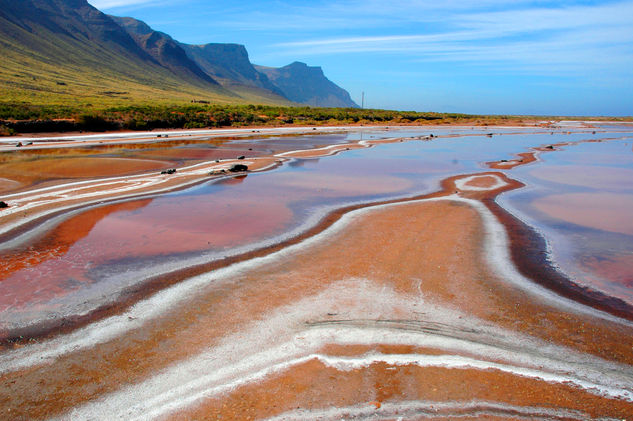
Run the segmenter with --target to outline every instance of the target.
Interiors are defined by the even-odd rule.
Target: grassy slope
[[[54,33],[42,26],[37,26],[32,33],[0,17],[0,52],[3,58],[0,62],[0,102],[9,103],[23,102],[40,105],[65,105],[101,109],[111,106],[138,104],[187,104],[193,99],[228,104],[252,102],[274,104],[280,104],[279,98],[271,98],[256,92],[241,92],[237,94],[223,88],[177,78],[168,70],[156,65],[120,55],[105,48],[95,48],[94,44],[82,39]]]

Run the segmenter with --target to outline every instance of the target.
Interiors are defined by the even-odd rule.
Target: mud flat
[[[360,192],[359,203],[337,206],[295,237],[224,260],[187,267],[123,305],[42,339],[20,341],[0,353],[0,415],[11,419],[58,419],[256,419],[427,418],[552,419],[629,418],[633,413],[633,326],[629,304],[601,292],[580,288],[551,265],[542,234],[496,204],[498,196],[524,187],[511,175],[540,161],[536,159],[508,170],[485,170],[517,145],[511,145],[501,153],[484,152],[460,168],[449,151],[445,168],[432,165],[445,148],[407,169],[404,156],[420,149],[432,151],[436,144],[401,142],[395,137],[373,152],[354,145],[325,146],[311,154],[295,151],[265,162],[274,165],[278,159],[308,159],[327,156],[318,162],[327,170],[338,164],[346,166],[346,173],[312,173],[305,167],[286,173],[261,173],[262,181],[280,180],[290,194],[322,189],[318,201],[328,196],[347,204],[353,191]],[[65,255],[111,216],[147,210],[152,199],[141,199],[90,210],[61,223],[34,248]],[[243,197],[253,229],[271,215],[287,218],[283,208],[265,208],[277,199],[249,176],[213,191],[216,198],[225,189],[251,184],[262,194]],[[157,256],[197,246],[193,238],[173,230],[154,250],[139,250]],[[36,270],[49,256],[34,256],[28,250],[16,255],[6,268],[18,274],[31,258]],[[396,157],[380,171],[382,181],[365,177],[381,170],[371,157],[391,154]],[[426,193],[413,194],[423,188],[413,183],[415,177],[427,180]],[[195,200],[204,190],[194,190],[182,200]],[[366,161],[368,166],[352,167],[354,159]],[[382,196],[369,196],[365,191],[380,191]],[[267,216],[256,217],[259,206]],[[479,156],[494,155],[495,161]]]

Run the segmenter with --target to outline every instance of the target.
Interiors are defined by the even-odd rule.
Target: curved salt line
[[[50,362],[67,353],[90,347],[113,339],[131,330],[141,327],[144,321],[156,318],[169,309],[181,303],[205,286],[215,283],[229,282],[242,271],[247,270],[291,256],[295,253],[343,230],[351,221],[369,212],[394,206],[446,200],[470,204],[480,215],[484,224],[485,234],[484,244],[486,257],[490,267],[499,277],[528,292],[543,299],[546,303],[558,308],[563,307],[569,312],[583,314],[627,326],[633,326],[633,322],[626,320],[560,296],[522,276],[512,262],[509,252],[507,235],[504,227],[488,209],[481,202],[452,195],[448,196],[372,206],[355,210],[347,213],[325,230],[296,244],[265,256],[234,264],[205,274],[190,278],[157,293],[146,299],[139,302],[122,314],[109,317],[66,335],[47,341],[10,351],[0,356],[0,373],[17,370],[28,366]]]
[[[482,174],[480,175],[474,175],[454,180],[455,186],[459,189],[465,191],[490,191],[495,190],[501,187],[508,185],[509,184],[498,176],[493,174]],[[490,177],[495,179],[495,183],[492,185],[487,187],[475,186],[469,186],[468,184],[469,182],[478,178],[485,178]]]
[[[347,147],[344,145],[349,145],[353,143],[347,144],[339,144],[329,145],[324,147],[312,149],[304,150],[293,150],[273,155],[275,157],[293,157],[294,154],[309,151],[311,152],[324,151],[337,148],[342,148]],[[330,151],[327,155],[332,155],[336,151]]]
[[[252,129],[209,129],[207,130],[158,131],[146,132],[120,133],[85,135],[58,136],[50,137],[22,137],[14,139],[7,139],[6,142],[14,143],[17,141],[32,141],[36,142],[49,141],[89,140],[126,139],[149,139],[156,140],[158,135],[179,136],[204,136],[215,135],[212,137],[221,137],[227,134],[233,135],[238,134],[253,135]],[[259,129],[259,134],[273,133],[312,133],[314,126],[302,128],[296,127],[263,128]],[[323,126],[318,128],[318,132],[329,131],[348,131],[367,130],[367,131],[383,129],[390,126],[373,126],[361,127],[339,126]],[[162,139],[161,137],[161,141],[170,138]]]
[[[302,409],[288,412],[266,419],[266,421],[303,421],[307,419],[317,419],[321,421],[339,421],[348,417],[373,420],[415,418],[449,418],[468,416],[507,416],[513,419],[517,417],[541,420],[545,421],[554,419],[569,420],[586,420],[591,419],[589,414],[579,411],[529,406],[520,406],[488,401],[472,400],[467,402],[449,401],[418,401],[382,402],[379,408],[373,405],[362,405],[321,409]]]
[[[70,316],[82,316],[109,302],[115,302],[120,294],[124,289],[152,276],[156,276],[179,270],[185,267],[190,267],[241,255],[256,250],[282,243],[300,235],[318,224],[324,216],[342,207],[366,205],[364,201],[350,201],[335,205],[316,208],[301,224],[291,230],[276,236],[225,251],[215,251],[204,253],[192,258],[184,259],[178,258],[174,260],[164,259],[151,265],[151,273],[141,270],[127,269],[124,276],[113,276],[102,279],[109,287],[108,296],[104,296],[103,292],[99,289],[99,284],[93,284],[81,290],[81,302],[87,305],[82,308],[73,305],[70,311],[64,311],[67,307],[58,301],[51,301],[50,304],[57,309],[55,313],[45,314],[46,318],[60,318]],[[33,319],[24,322],[18,318],[19,323],[9,326],[10,321],[6,317],[4,327],[10,329],[17,329],[26,327],[45,321]],[[417,194],[424,194],[439,187],[439,178],[427,190],[418,192]],[[59,220],[54,219],[43,223],[48,227],[62,220],[65,216],[58,216]],[[395,199],[407,199],[409,195],[391,197]],[[33,230],[22,235],[27,236],[33,234]],[[1,243],[0,248],[5,247],[6,243]],[[94,299],[98,301],[96,305],[93,305]],[[102,301],[109,298],[109,301]]]
[[[190,180],[163,187],[151,188],[182,178],[198,175],[207,175],[210,170],[228,169],[231,164],[219,165],[213,161],[181,168],[179,173],[174,174],[168,178],[157,175],[150,176],[146,174],[137,176],[108,178],[97,181],[92,180],[80,182],[76,182],[15,194],[9,202],[11,206],[0,213],[0,217],[51,204],[66,200],[71,201],[82,199],[96,198],[92,200],[88,200],[39,212],[9,224],[4,224],[0,229],[1,235],[27,223],[47,215],[72,208],[77,206],[90,205],[106,200],[121,200],[140,195],[152,195],[169,192],[178,189],[200,182],[200,179]],[[122,184],[122,187],[79,194],[70,195],[82,190],[90,190],[105,186]],[[261,172],[274,166],[270,165],[263,168],[252,171]],[[33,192],[51,191],[48,193],[29,195]],[[253,164],[256,158],[249,161],[243,161],[247,164]],[[209,166],[195,171],[191,170],[201,166]],[[48,200],[32,201],[46,196]],[[5,244],[0,244],[0,249],[10,247]],[[10,240],[12,247],[17,241]],[[138,190],[153,188],[144,192]],[[133,192],[129,194],[120,194],[126,192]],[[82,186],[76,189],[72,186]],[[114,194],[119,196],[109,197]],[[23,196],[16,199],[15,196]]]
[[[74,182],[11,194],[3,197],[9,201],[10,207],[0,212],[0,217],[17,213],[26,210],[59,202],[62,199],[74,200],[93,197],[106,197],[113,194],[119,194],[124,192],[145,189],[149,187],[193,175],[205,175],[211,170],[228,169],[234,160],[222,160],[228,163],[224,165],[219,165],[214,160],[183,167],[174,175],[168,178],[161,177],[153,172],[134,176],[124,176]],[[0,227],[1,235],[27,223],[52,213],[67,209],[75,206],[59,207],[38,213],[9,224]],[[298,153],[340,148],[346,145],[360,144],[365,147],[372,146],[366,142],[360,141],[354,143],[331,145],[316,149],[301,149],[273,155],[272,158],[282,158]],[[193,180],[183,183],[174,185],[163,189],[153,190],[136,194],[155,194],[181,188],[200,180]],[[88,190],[110,185],[120,183],[128,186],[87,193],[69,195],[83,189]],[[256,157],[243,163],[252,164],[252,160],[271,159],[264,157]],[[276,166],[272,164],[255,171],[264,171]],[[136,195],[132,194],[120,196],[112,199],[122,199]],[[51,197],[47,200],[32,201],[43,197]],[[82,204],[94,204],[100,200],[96,200]],[[325,155],[331,155],[339,151],[334,150]],[[190,171],[199,167],[203,167],[197,171]],[[381,140],[383,141],[394,139],[390,138]],[[77,186],[83,186],[80,188],[73,188]],[[25,206],[20,204],[26,202]]]
[[[206,398],[229,392],[245,385],[253,383],[316,359],[328,367],[344,371],[364,368],[380,362],[394,366],[403,365],[415,365],[419,367],[439,367],[450,369],[494,370],[531,379],[554,383],[569,384],[596,395],[633,401],[633,384],[630,373],[623,386],[617,381],[611,385],[601,371],[592,372],[590,367],[579,362],[574,364],[531,355],[518,355],[517,364],[525,357],[534,359],[533,366],[544,365],[546,369],[519,366],[457,355],[391,354],[371,354],[360,357],[341,357],[318,354],[317,350],[328,344],[355,345],[373,345],[377,344],[400,345],[404,344],[443,349],[454,349],[490,358],[504,356],[510,360],[514,359],[511,351],[455,338],[443,338],[429,333],[403,333],[399,330],[377,329],[353,329],[329,328],[298,332],[290,341],[253,355],[245,355],[235,352],[241,349],[251,349],[255,343],[250,342],[236,346],[229,343],[258,332],[269,322],[262,322],[257,328],[226,341],[226,345],[174,366],[140,384],[130,386],[74,409],[61,419],[94,419],[105,415],[132,420],[146,420],[164,416],[192,405]],[[226,355],[232,355],[238,362],[231,364]],[[558,349],[559,355],[567,356],[564,349]],[[573,350],[568,356],[574,358]]]
[[[305,152],[330,151],[325,154],[319,155],[319,157],[324,156],[330,156],[338,152],[347,150],[350,145],[359,145],[365,147],[365,148],[370,147],[377,143],[383,143],[399,139],[406,140],[411,140],[414,138],[408,137],[401,138],[386,138],[371,140],[360,140],[355,142],[338,144],[329,145],[324,147],[312,149],[293,150],[273,155],[275,157],[279,157],[302,158],[293,156],[295,154]]]

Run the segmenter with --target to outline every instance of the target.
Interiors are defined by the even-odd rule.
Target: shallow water
[[[431,134],[448,137],[381,144],[371,148],[344,151],[338,155],[319,159],[295,159],[274,170],[220,180],[152,198],[105,206],[66,221],[37,242],[3,253],[0,281],[0,310],[5,328],[29,323],[40,318],[80,313],[112,300],[123,290],[153,276],[240,253],[291,237],[312,226],[329,211],[350,204],[413,196],[438,190],[440,179],[457,174],[476,173],[487,169],[486,162],[512,159],[516,153],[535,147],[567,142],[575,145],[542,154],[539,162],[506,171],[508,175],[526,183],[528,188],[502,197],[501,201],[544,233],[552,246],[556,263],[582,283],[621,297],[630,298],[632,240],[626,224],[630,222],[632,156],[629,141],[584,142],[607,137],[622,137],[621,133],[552,133],[541,130],[497,129],[494,136],[481,136],[489,131],[459,128],[435,129],[381,130],[322,135],[232,139],[227,143],[268,151],[287,150],[348,142],[354,140],[398,137],[415,138]],[[582,224],[580,220],[608,220],[613,226]],[[606,204],[601,208],[585,206],[592,201]],[[139,149],[137,153],[151,153],[155,145],[147,145],[147,150]],[[571,193],[574,205],[571,209],[564,206]],[[586,177],[593,170],[601,175]],[[624,222],[616,223],[615,216]]]
[[[586,142],[565,146],[554,153],[543,154],[538,164],[514,169],[511,175],[525,183],[529,187],[503,195],[498,201],[504,206],[526,219],[548,238],[554,263],[579,284],[595,288],[633,303],[633,137],[601,142]]]
[[[19,249],[3,251],[0,291],[4,329],[91,310],[103,303],[116,301],[124,287],[139,287],[147,277],[216,260],[220,269],[177,275],[174,284],[76,328],[7,346],[0,353],[0,419],[100,419],[104,417],[126,419],[313,419],[426,417],[430,416],[508,419],[627,419],[633,411],[633,324],[552,294],[517,273],[509,258],[504,228],[483,203],[491,195],[480,189],[518,184],[507,177],[521,179],[528,187],[500,196],[513,212],[546,234],[551,244],[587,229],[577,224],[557,235],[563,220],[603,210],[587,205],[615,196],[631,197],[630,186],[619,179],[631,169],[616,141],[567,145],[563,151],[542,148],[537,162],[491,173],[487,163],[506,159],[517,165],[516,154],[547,145],[606,137],[605,133],[533,134],[531,130],[507,130],[508,134],[490,136],[449,128],[443,133],[466,132],[468,136],[388,143],[321,158],[291,160],[276,169],[216,180],[175,192],[94,207],[74,215]],[[414,196],[439,190],[441,179],[458,174],[468,175],[454,183],[458,195],[366,208],[346,213],[325,230],[298,243],[229,265],[219,259],[284,240],[313,226],[330,211],[348,204]],[[555,246],[570,253],[570,264],[579,264],[576,242]],[[608,253],[612,239],[591,242],[597,256]],[[624,236],[624,223],[590,228]],[[570,195],[579,205],[561,210],[554,205]],[[584,176],[599,160],[605,168],[597,175]],[[430,133],[411,129],[397,133],[417,137]],[[583,152],[572,158],[557,158],[574,149]],[[604,159],[579,163],[587,153]],[[587,281],[608,291],[612,284]],[[587,223],[614,219],[590,218]],[[583,153],[584,145],[598,146]],[[630,267],[625,261],[619,273]]]

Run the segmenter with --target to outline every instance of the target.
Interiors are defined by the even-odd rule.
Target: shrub
[[[84,130],[89,131],[104,131],[119,128],[119,126],[117,123],[107,120],[101,116],[94,114],[83,114],[78,117],[76,121],[79,126]]]
[[[6,126],[2,125],[0,125],[0,136],[11,136],[15,135],[15,130]]]

